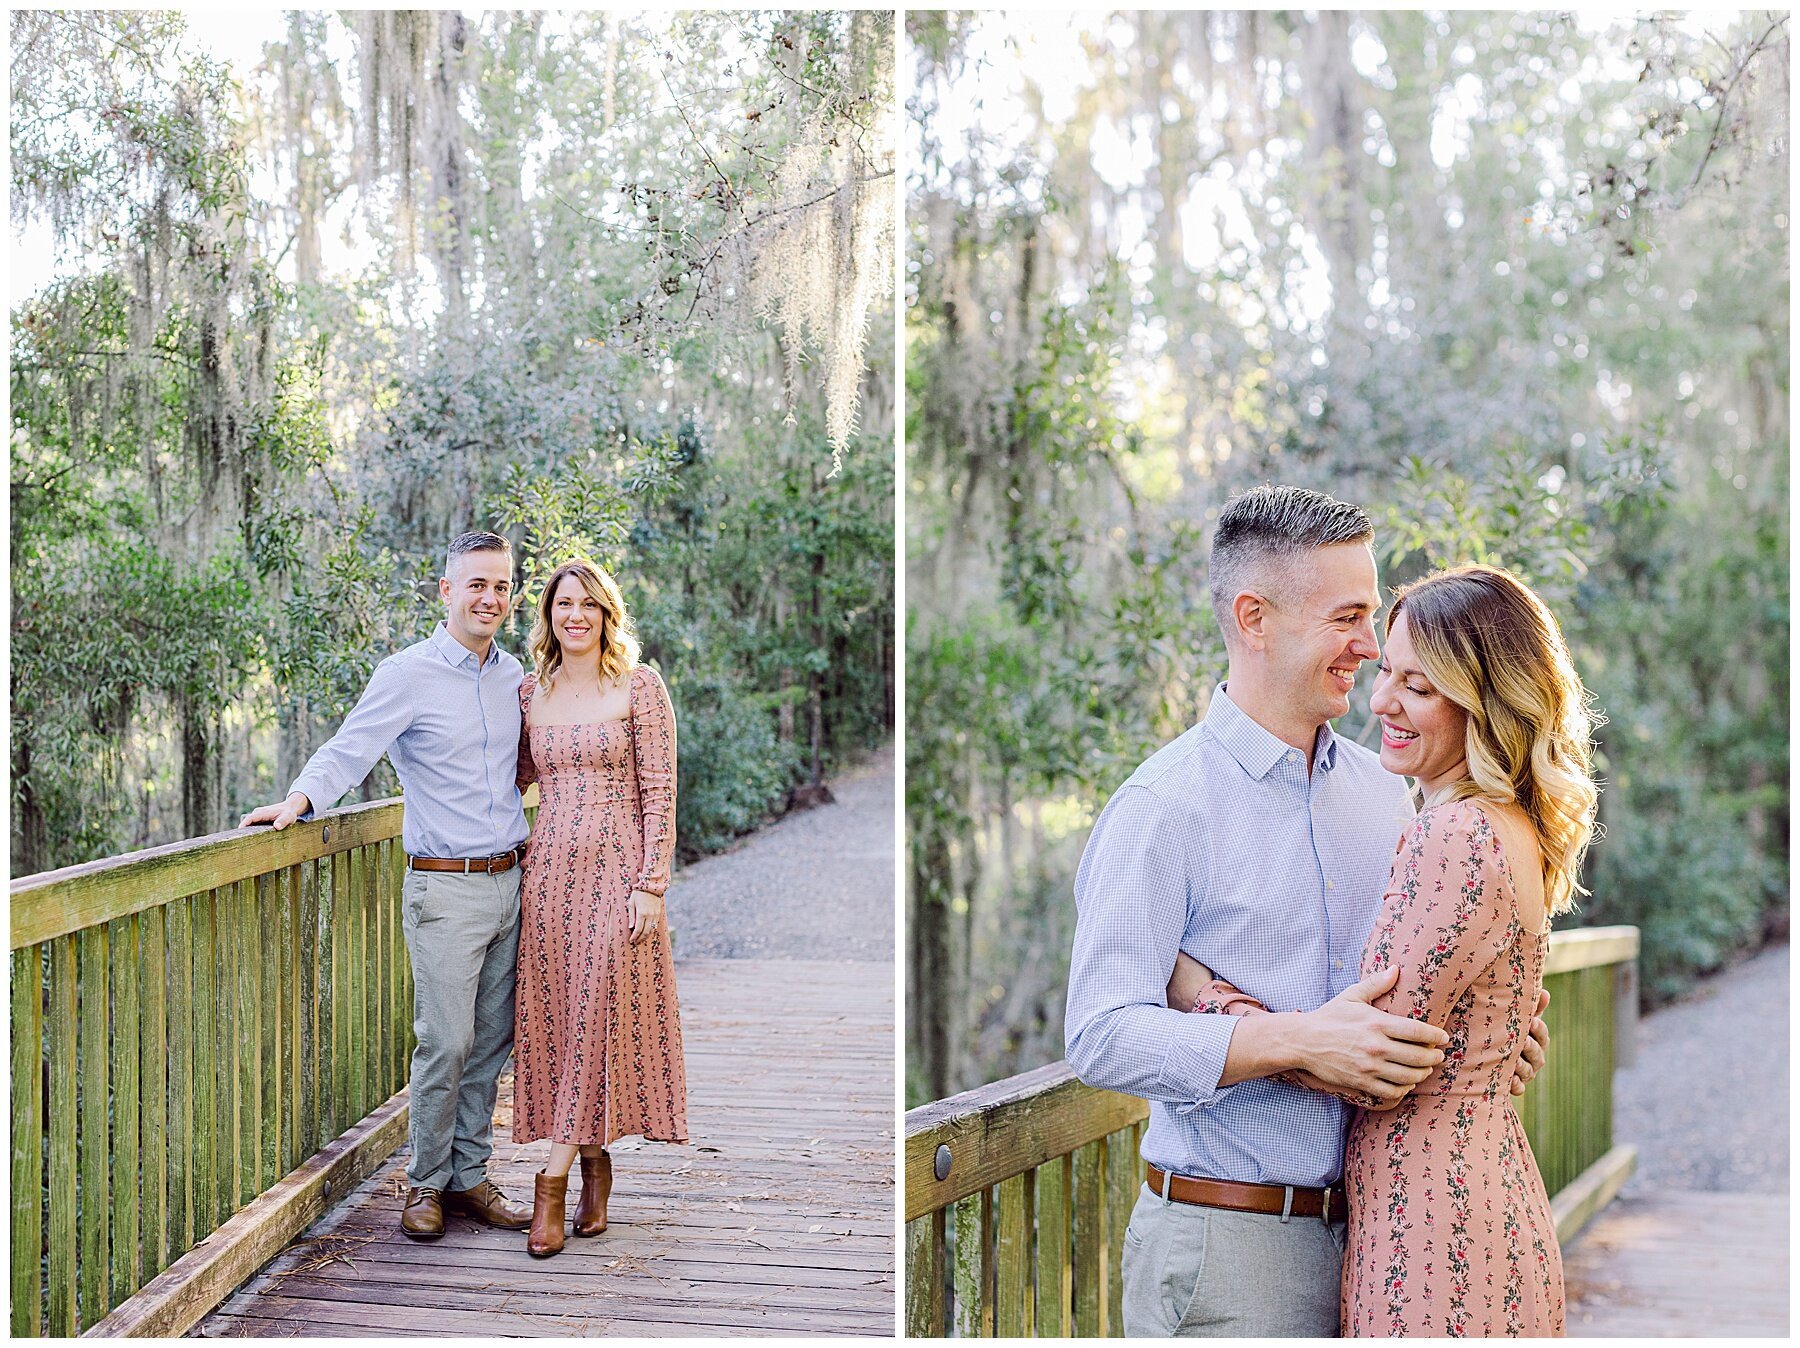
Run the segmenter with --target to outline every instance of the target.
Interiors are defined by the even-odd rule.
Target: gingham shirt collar
[[[433,647],[449,664],[455,666],[474,663],[475,654],[449,634],[445,623],[439,622],[429,639]],[[481,667],[494,663],[501,657],[498,644],[491,641],[487,658]]]
[[[1221,744],[1253,779],[1260,780],[1293,748],[1254,720],[1230,699],[1222,682],[1215,690],[1203,722],[1206,732]],[[1336,765],[1337,736],[1328,723],[1320,726],[1315,744],[1314,767],[1328,773]]]

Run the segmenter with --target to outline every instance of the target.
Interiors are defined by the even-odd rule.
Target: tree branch
[[[660,76],[673,101],[675,108],[696,144],[723,184],[734,203],[737,198],[737,192],[728,176],[716,161],[689,117],[685,108],[669,83],[666,72]]]
[[[683,321],[691,320],[699,302],[701,282],[722,252],[727,243],[772,218],[808,208],[834,197],[846,189],[881,179],[894,176],[895,170],[889,169],[849,180],[805,201],[789,206],[771,209],[753,219],[747,219],[736,228],[722,235],[707,258],[699,267],[694,298]]]
[[[1720,145],[1720,134],[1730,107],[1731,96],[1755,59],[1764,50],[1772,34],[1787,22],[1787,16],[1783,15],[1776,18],[1762,34],[1753,41],[1741,61],[1731,52],[1735,67],[1729,81],[1718,96],[1718,111],[1709,134],[1707,145],[1689,182],[1670,200],[1669,209],[1677,212],[1699,187],[1709,162]]]

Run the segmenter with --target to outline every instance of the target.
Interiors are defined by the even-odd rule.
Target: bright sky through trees
[[[1094,46],[1129,47],[1136,37],[1129,22],[1111,13],[989,12],[966,34],[968,65],[985,76],[936,87],[933,134],[952,174],[959,153],[986,153],[998,145],[1027,165],[1038,141],[1048,161],[1053,133],[1076,118],[1081,101],[1096,91]],[[1234,250],[1253,257],[1264,251],[1251,209],[1302,148],[1295,138],[1272,137],[1238,167],[1224,154],[1191,185],[1180,212],[1184,260],[1192,271],[1203,272]],[[1112,254],[1128,262],[1133,283],[1144,285],[1155,262],[1143,192],[1155,186],[1154,126],[1144,108],[1122,118],[1101,111],[1093,120],[1088,150],[1094,174],[1122,197],[1104,223]],[[1320,343],[1332,308],[1330,269],[1316,237],[1297,219],[1290,226],[1284,302],[1272,316],[1251,288],[1238,296],[1237,317],[1249,328],[1272,318]],[[1483,80],[1469,72],[1448,86],[1432,111],[1429,153],[1442,174],[1470,152],[1473,122],[1485,112]],[[1571,110],[1579,106],[1585,84],[1629,79],[1636,69],[1622,40],[1596,47],[1558,92]],[[1393,88],[1388,53],[1371,26],[1352,24],[1349,60],[1359,74],[1382,88]],[[1545,135],[1534,145],[1543,163],[1541,228],[1555,228],[1549,202],[1568,191],[1569,166],[1562,161],[1558,136]],[[1574,10],[1577,29],[1587,36],[1613,33],[1636,22],[1641,13],[1616,6]],[[1132,344],[1147,362],[1162,355],[1162,329],[1137,323]],[[1376,118],[1363,147],[1382,167],[1393,167],[1394,152]],[[1368,304],[1377,311],[1390,302],[1388,277],[1378,273],[1368,281]],[[1704,36],[1706,17],[1687,14],[1671,20],[1673,27]],[[1045,184],[1028,176],[1018,186],[1023,200],[1039,200]],[[1265,101],[1270,107],[1294,93],[1265,78]],[[1451,55],[1454,63],[1472,64],[1476,52],[1466,44]],[[1461,212],[1452,206],[1445,214],[1448,228],[1462,228]],[[1079,288],[1069,284],[1059,298],[1073,303]],[[1215,105],[1212,118],[1222,124],[1230,109]],[[1630,117],[1622,107],[1615,114],[1622,128]],[[917,146],[922,126],[908,128]]]
[[[285,27],[285,14],[268,10],[196,10],[187,12],[187,29],[193,45],[202,47],[217,59],[229,65],[240,82],[248,80],[262,58],[263,44],[280,39]],[[48,221],[38,216],[21,221],[15,208],[9,253],[10,303],[14,306],[25,296],[38,292],[53,276],[75,271],[91,260],[65,246],[59,253]]]

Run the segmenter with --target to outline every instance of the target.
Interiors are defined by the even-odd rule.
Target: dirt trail
[[[894,958],[895,786],[894,750],[890,744],[830,784],[835,803],[791,814],[750,836],[729,852],[706,858],[678,872],[667,895],[677,961],[701,957],[892,962]]]

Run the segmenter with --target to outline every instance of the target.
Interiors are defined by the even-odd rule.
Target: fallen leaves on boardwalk
[[[354,1268],[357,1262],[351,1256],[377,1239],[375,1234],[352,1235],[331,1233],[299,1240],[288,1248],[288,1257],[298,1259],[292,1266],[273,1270],[273,1276],[280,1277],[315,1273],[333,1264],[340,1263]]]

